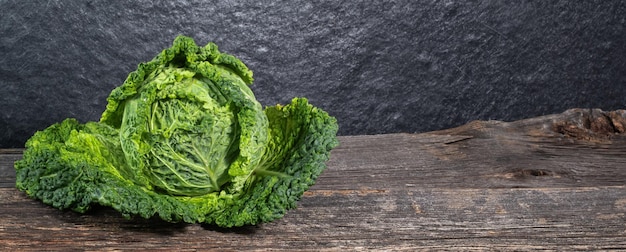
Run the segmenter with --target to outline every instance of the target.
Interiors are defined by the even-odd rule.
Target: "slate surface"
[[[341,135],[428,131],[452,127],[477,119],[513,120],[551,113],[558,113],[572,107],[590,107],[611,110],[626,107],[626,31],[626,3],[622,1],[457,1],[254,1],[136,1],[30,1],[0,1],[0,30],[0,148],[19,147],[35,131],[68,117],[75,117],[82,121],[97,120],[104,109],[108,92],[122,83],[138,63],[149,60],[169,45],[177,34],[192,36],[201,45],[213,40],[223,51],[239,56],[255,73],[254,91],[263,105],[288,102],[293,96],[303,96],[339,119]]]

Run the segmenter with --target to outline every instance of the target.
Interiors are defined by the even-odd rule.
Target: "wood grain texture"
[[[513,122],[477,121],[454,129],[418,134],[395,134],[340,137],[341,145],[333,151],[326,171],[320,176],[316,185],[306,192],[297,209],[290,211],[283,219],[257,226],[227,229],[204,225],[173,224],[154,219],[125,219],[109,208],[97,207],[87,214],[57,210],[29,198],[14,188],[13,162],[21,157],[21,150],[0,150],[0,251],[53,249],[58,250],[133,250],[137,249],[190,251],[203,250],[305,250],[312,251],[365,250],[543,250],[626,250],[626,137],[624,133],[624,111],[607,112],[587,109],[574,109],[563,113]]]

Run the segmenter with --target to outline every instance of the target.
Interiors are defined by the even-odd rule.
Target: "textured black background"
[[[607,110],[626,108],[626,3],[622,1],[312,1],[174,1],[34,1],[0,0],[0,127],[0,147],[21,147],[26,139],[36,131],[70,116],[85,122],[98,120],[110,91],[121,84],[138,63],[152,59],[179,34],[192,36],[201,46],[212,40],[225,52],[233,54],[243,60],[255,73],[254,91],[261,104],[287,103],[293,96],[303,96],[339,119],[341,135],[405,132],[421,132],[457,126],[476,119],[514,120],[562,111],[574,107],[601,108]]]

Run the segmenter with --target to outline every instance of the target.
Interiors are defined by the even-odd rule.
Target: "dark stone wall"
[[[513,120],[563,111],[573,107],[601,108],[607,110],[626,108],[626,3],[622,1],[288,1],[154,1],[150,0],[128,1],[26,1],[0,1],[0,131],[0,148],[19,147],[36,131],[71,116],[84,122],[98,120],[110,91],[121,84],[138,63],[149,60],[169,45],[177,34],[192,36],[199,45],[214,41],[223,51],[241,58],[255,74],[254,93],[264,106],[288,102],[293,96],[303,96],[339,119],[341,135],[431,131],[456,126],[478,119]]]

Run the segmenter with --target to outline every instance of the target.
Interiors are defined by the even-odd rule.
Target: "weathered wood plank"
[[[78,249],[97,250],[138,249],[161,250],[290,250],[299,249],[315,251],[381,249],[414,251],[419,250],[626,250],[626,138],[624,134],[624,111],[603,112],[598,110],[571,110],[564,113],[513,122],[473,122],[458,128],[420,134],[397,134],[340,137],[341,145],[333,151],[327,170],[304,196],[297,209],[289,212],[283,219],[255,227],[248,227],[226,230],[204,225],[173,224],[154,219],[124,219],[109,208],[96,208],[87,214],[59,211],[29,198],[14,188],[13,162],[21,157],[21,150],[0,150],[0,251],[54,249],[63,250]]]
[[[626,248],[626,191],[624,187],[583,187],[572,189],[551,188],[485,189],[449,189],[437,188],[425,189],[364,191],[360,190],[310,190],[302,201],[299,208],[288,213],[284,219],[260,226],[226,230],[199,225],[171,224],[156,220],[124,220],[110,209],[97,209],[86,215],[58,211],[26,198],[14,189],[0,189],[2,205],[0,236],[0,248],[35,248],[43,246],[61,249],[84,248],[136,249],[140,248],[155,249],[213,248],[238,250],[262,249],[291,250],[295,248],[315,250],[320,249],[360,248],[435,249],[530,249],[534,248],[576,250]]]

